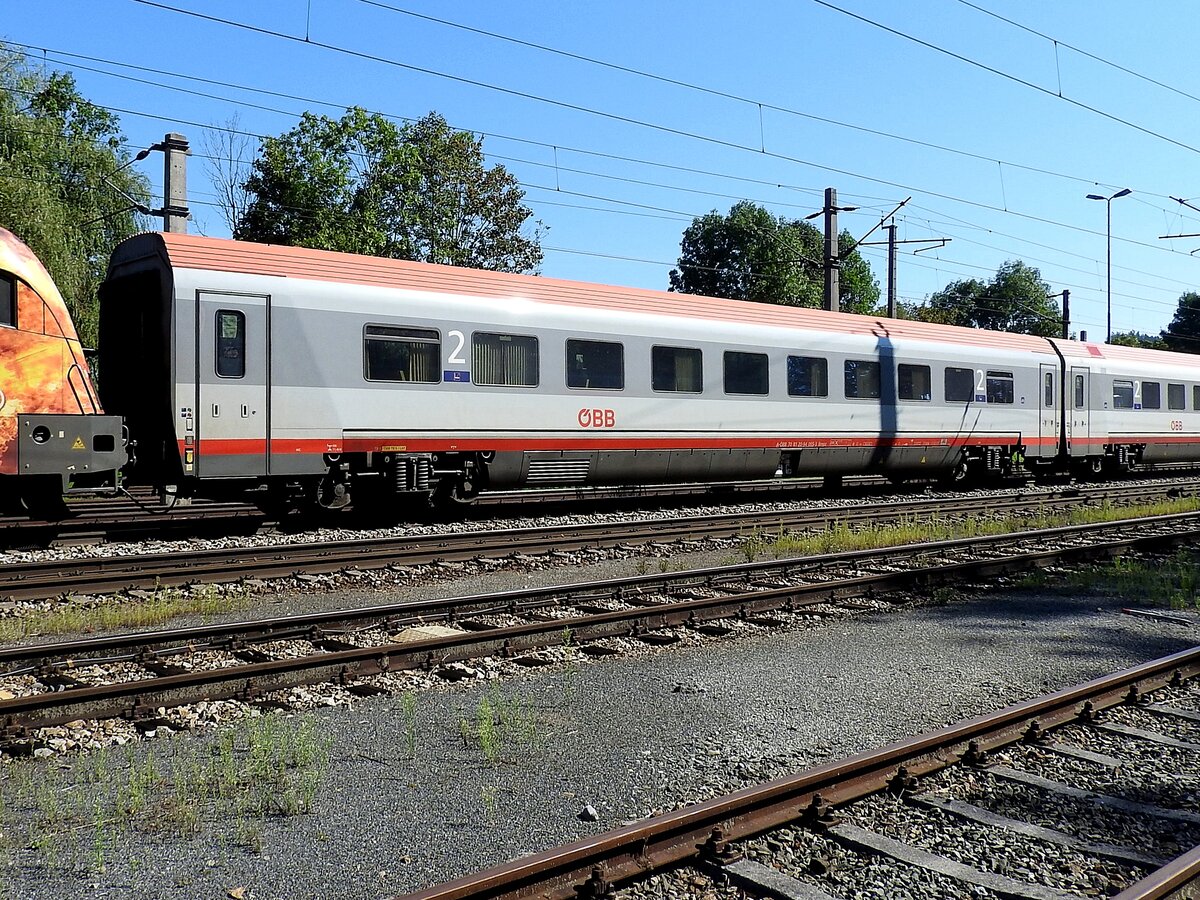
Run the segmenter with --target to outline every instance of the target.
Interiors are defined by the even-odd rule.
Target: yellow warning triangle
[[[81,437],[77,436],[74,441],[72,445],[72,450],[82,450],[86,449],[85,445]]]

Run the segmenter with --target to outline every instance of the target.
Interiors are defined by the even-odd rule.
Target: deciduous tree
[[[1163,336],[1132,331],[1130,332],[1113,334],[1108,342],[1110,344],[1157,350],[1167,349]]]
[[[1161,334],[1167,349],[1179,352],[1200,353],[1200,292],[1187,292],[1179,298],[1177,309],[1170,324]]]
[[[809,222],[774,216],[768,210],[747,200],[735,204],[725,216],[715,210],[694,220],[683,234],[677,267],[670,272],[670,291],[815,308],[822,307],[824,288],[824,238],[820,230]],[[879,288],[865,259],[853,248],[853,238],[845,231],[838,240],[841,259],[839,294],[842,309],[849,312],[874,313],[879,301]]]
[[[529,223],[533,212],[522,203],[524,195],[513,175],[499,165],[485,167],[481,138],[452,128],[435,112],[414,123],[399,126],[382,116],[352,107],[339,121],[306,113],[294,130],[265,140],[245,185],[250,202],[233,230],[236,238],[511,272],[537,272],[541,262],[541,223]],[[531,224],[532,234],[522,233]]]
[[[1056,301],[1050,298],[1050,287],[1041,277],[1039,270],[1019,260],[1010,260],[1002,265],[990,281],[971,279],[954,282],[928,298],[925,304],[912,310],[914,317],[927,321],[993,330],[1048,336],[1061,335],[1062,317]]]
[[[130,168],[126,140],[115,115],[80,96],[70,73],[41,71],[28,65],[23,54],[0,45],[0,224],[25,241],[46,266],[64,297],[84,346],[95,346],[97,322],[96,290],[103,277],[114,245],[145,227],[145,221],[135,210],[149,204],[149,189],[145,178]]]

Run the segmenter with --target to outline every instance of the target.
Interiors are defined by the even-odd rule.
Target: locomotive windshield
[[[15,307],[15,285],[14,280],[11,276],[0,275],[0,326],[15,326],[16,322]]]

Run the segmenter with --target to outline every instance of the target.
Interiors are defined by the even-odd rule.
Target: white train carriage
[[[200,485],[293,485],[336,507],[348,499],[392,503],[402,494],[467,499],[483,488],[704,480],[855,472],[963,474],[973,468],[1005,471],[1016,458],[1049,466],[1057,458],[1062,434],[1060,360],[1051,343],[1040,338],[633,289],[618,288],[156,232],[132,238],[116,249],[102,293],[101,340],[104,403],[126,417],[138,443],[140,478],[194,492]]]
[[[1095,475],[1105,471],[1124,472],[1142,465],[1188,464],[1200,461],[1200,356],[1117,346],[1055,341],[1064,358],[1067,373],[1068,455]]]

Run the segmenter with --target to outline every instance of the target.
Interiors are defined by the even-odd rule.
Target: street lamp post
[[[1126,188],[1119,191],[1110,196],[1091,194],[1086,195],[1087,199],[1102,201],[1106,202],[1107,222],[1107,332],[1106,343],[1111,342],[1112,330],[1112,292],[1111,288],[1112,280],[1111,274],[1112,262],[1111,243],[1112,239],[1111,218],[1111,201],[1131,193],[1131,189]]]

